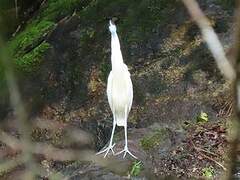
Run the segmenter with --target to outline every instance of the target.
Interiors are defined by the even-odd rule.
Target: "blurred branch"
[[[31,123],[27,121],[27,114],[25,110],[24,103],[23,103],[20,95],[19,90],[14,74],[13,66],[11,61],[8,57],[7,52],[8,52],[5,45],[3,41],[0,36],[0,60],[4,69],[6,79],[10,95],[10,100],[11,104],[15,111],[18,119],[18,126],[23,139],[23,147],[24,147],[23,151],[24,159],[26,158],[27,163],[26,164],[27,169],[29,169],[32,174],[31,173],[32,176],[28,178],[32,180],[35,176],[35,172],[33,171],[37,168],[35,168],[36,165],[31,153],[31,147],[32,149],[31,140],[31,129],[29,125]]]
[[[17,150],[21,150],[22,148],[22,146],[19,140],[18,139],[13,137],[2,131],[1,132],[0,137],[0,141],[5,144],[12,148],[13,149]]]
[[[90,150],[81,150],[63,149],[57,148],[51,145],[49,145],[42,143],[34,143],[31,145],[35,148],[32,148],[32,152],[30,153],[37,155],[42,155],[47,159],[49,159],[59,161],[71,161],[75,160],[84,161],[90,161],[102,166],[102,167],[106,167],[109,168],[114,171],[118,171],[119,168],[122,169],[127,166],[124,165],[124,163],[120,164],[118,160],[114,159],[106,159],[99,156],[96,156],[94,151]],[[24,145],[21,140],[19,140],[16,138],[4,132],[1,132],[0,141],[11,147],[13,149],[18,151],[22,151],[24,149]],[[0,175],[4,171],[0,168]],[[4,164],[0,164],[0,166],[5,166],[5,162]]]
[[[239,167],[239,152],[240,134],[240,0],[237,0],[237,7],[235,13],[236,26],[235,43],[234,50],[236,69],[236,76],[237,74],[236,80],[234,84],[235,107],[236,119],[233,119],[233,129],[231,133],[231,145],[229,155],[230,159],[229,170],[227,175],[227,179],[233,179],[237,177],[233,177]]]
[[[20,155],[19,156],[10,160],[8,160],[5,162],[0,164],[0,175],[2,175],[4,173],[8,172],[18,166],[21,165],[26,162],[26,159],[22,158],[24,157]]]
[[[5,173],[11,172],[13,169],[19,166],[23,165],[27,162],[27,158],[26,160],[21,154],[16,157],[15,157],[10,160],[6,160],[5,162],[1,163],[0,164],[0,176],[4,174]],[[46,170],[39,166],[36,166],[36,169],[33,171],[37,172],[36,174],[47,177],[47,173]],[[24,177],[26,177],[22,179],[26,180],[24,179],[29,179],[29,176],[31,179],[32,175],[32,172],[30,171],[28,171],[23,174]]]
[[[236,15],[237,29],[237,33],[235,46],[236,54],[236,71],[232,66],[227,59],[222,46],[216,34],[210,24],[207,18],[199,7],[198,3],[194,0],[182,0],[184,4],[188,10],[191,16],[200,28],[203,38],[206,42],[220,70],[227,79],[234,82],[234,95],[236,100],[235,105],[235,110],[237,117],[237,121],[233,120],[233,128],[231,134],[231,140],[230,144],[231,148],[229,152],[230,162],[226,178],[230,180],[234,179],[234,175],[237,165],[238,157],[238,146],[240,139],[240,82],[240,43],[239,45],[240,39],[240,8],[238,7]]]
[[[214,58],[219,69],[225,77],[227,79],[231,81],[235,80],[236,75],[234,69],[228,60],[226,56],[222,45],[217,35],[214,31],[214,30],[211,26],[209,21],[200,8],[196,0],[182,0],[184,4],[189,12],[189,13],[193,19],[199,27],[201,31],[203,38],[206,42]]]
[[[66,131],[66,135],[65,139],[67,142],[67,144],[76,143],[80,144],[83,146],[90,145],[93,143],[94,139],[92,135],[83,130],[72,127],[65,123],[56,121],[43,119],[41,118],[37,118],[34,123],[33,128],[38,128],[42,129],[51,130],[53,131],[57,129],[57,130],[64,129],[65,133]]]
[[[16,19],[18,19],[18,0],[15,0],[15,7]]]
[[[35,148],[32,148],[32,152],[31,153],[44,155],[47,159],[50,159],[60,161],[82,160],[86,160],[85,157],[88,157],[89,159],[89,156],[84,156],[86,151],[81,151],[77,152],[72,150],[62,149],[56,148],[51,145],[49,145],[42,143],[35,143],[31,145]],[[2,132],[1,131],[0,141],[4,143],[8,146],[15,150],[20,151],[24,150],[24,143],[16,138],[7,134],[8,133]],[[92,153],[95,157],[95,153],[93,152]],[[0,170],[1,172],[1,168]]]

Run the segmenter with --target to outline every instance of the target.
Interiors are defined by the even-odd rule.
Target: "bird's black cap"
[[[119,22],[119,18],[115,17],[110,17],[109,19],[114,26],[118,20]]]

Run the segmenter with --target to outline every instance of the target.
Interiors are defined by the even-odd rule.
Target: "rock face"
[[[106,79],[110,69],[110,51],[109,34],[107,31],[107,21],[104,19],[110,15],[117,15],[120,20],[118,26],[118,31],[120,38],[124,58],[130,69],[132,76],[134,87],[134,104],[132,112],[130,116],[130,122],[139,127],[152,124],[154,122],[165,122],[168,124],[194,119],[200,111],[207,111],[212,120],[217,113],[213,108],[214,102],[227,88],[208,50],[203,43],[197,28],[189,19],[184,9],[179,2],[171,2],[163,8],[159,17],[156,15],[153,17],[147,14],[151,18],[157,18],[147,22],[137,22],[138,15],[133,9],[134,4],[129,3],[117,5],[108,1],[104,1],[91,5],[85,10],[61,20],[57,26],[47,39],[47,41],[52,47],[44,58],[39,78],[43,84],[40,93],[44,99],[51,103],[61,101],[65,103],[66,111],[76,109],[76,111],[87,111],[92,108],[91,119],[100,121],[106,119],[106,115],[110,118],[109,108],[107,107],[105,90],[106,84]],[[212,22],[223,39],[229,34],[230,24],[226,22],[231,18],[220,6],[213,2],[212,6],[204,7],[206,12],[211,16]],[[152,5],[157,7],[161,5],[153,1],[149,4],[143,4],[140,10],[146,13],[155,12],[157,9],[150,10],[144,9]],[[134,13],[128,18],[129,15],[122,7]],[[94,11],[102,7],[106,7],[101,11]],[[219,24],[227,27],[221,28]],[[228,46],[229,42],[228,40],[225,45]],[[170,10],[170,12],[164,12]]]
[[[34,40],[35,44],[27,45],[20,54],[29,53],[26,49],[30,49],[30,53],[44,42],[50,46],[38,56],[40,61],[33,65],[36,69],[26,72],[20,67],[25,67],[18,63],[21,76],[21,89],[30,111],[37,113],[37,116],[41,116],[51,108],[55,110],[54,119],[59,120],[91,132],[95,138],[95,149],[100,149],[106,144],[110,135],[112,117],[106,96],[106,80],[111,67],[110,62],[110,35],[107,28],[108,18],[114,16],[120,18],[117,25],[124,59],[130,70],[134,87],[134,100],[129,119],[129,136],[133,143],[134,152],[139,155],[145,167],[149,167],[149,171],[145,170],[142,176],[147,179],[160,178],[162,169],[153,167],[163,158],[171,156],[170,152],[184,139],[184,133],[177,131],[185,121],[195,122],[201,111],[206,112],[210,121],[216,121],[221,108],[217,105],[219,97],[223,103],[228,97],[223,97],[228,91],[228,84],[224,81],[200,35],[198,28],[190,19],[180,0],[164,0],[154,1],[102,0],[100,1],[88,1],[81,6],[77,6],[76,11],[70,5],[68,11],[59,12],[64,6],[54,11],[50,8],[53,1],[45,4],[39,15],[33,16],[33,22],[50,21],[49,27],[41,36]],[[219,0],[200,1],[201,6],[209,17],[215,29],[218,33],[227,50],[231,46],[231,42],[232,18],[231,11],[226,9]],[[109,172],[93,165],[77,165],[74,171],[65,169],[68,175],[72,174],[72,179],[91,179],[97,177],[101,179],[122,179],[122,176]],[[22,62],[22,58],[15,61]],[[79,172],[74,175],[77,168]],[[155,160],[149,158],[155,156]],[[84,172],[80,169],[88,169]],[[183,171],[182,176],[186,177]],[[44,8],[48,8],[45,13]]]

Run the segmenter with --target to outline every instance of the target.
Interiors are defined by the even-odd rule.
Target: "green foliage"
[[[202,170],[202,176],[203,176],[208,179],[213,179],[214,173],[214,169],[211,165],[210,167],[206,167],[203,169]]]
[[[44,53],[47,50],[51,47],[49,43],[44,42],[42,43],[31,51],[20,58],[19,57],[16,61],[16,63],[21,70],[25,72],[31,72],[39,67],[39,63],[40,64],[43,57]]]
[[[140,140],[140,144],[143,148],[144,150],[148,150],[147,151],[152,149],[160,145],[161,141],[165,136],[166,138],[167,132],[167,130],[163,129],[158,129],[156,130],[152,133],[151,134],[144,137]]]
[[[130,175],[133,176],[138,176],[143,169],[143,163],[140,161],[137,161],[133,162],[133,164],[131,168]]]
[[[208,114],[204,112],[201,111],[200,115],[197,117],[197,122],[200,123],[204,123],[208,122]]]

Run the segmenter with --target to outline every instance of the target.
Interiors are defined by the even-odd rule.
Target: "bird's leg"
[[[124,127],[125,139],[125,145],[123,150],[115,154],[116,155],[118,155],[124,152],[123,158],[125,158],[125,157],[127,153],[131,156],[136,159],[139,159],[131,153],[128,148],[128,144],[127,133],[127,121],[126,119]],[[125,114],[126,116],[124,117],[127,117],[127,109],[125,110]]]
[[[125,146],[123,150],[115,154],[116,155],[118,155],[124,152],[123,158],[125,158],[125,157],[127,153],[131,156],[136,159],[139,159],[131,153],[128,148],[127,132],[127,127],[125,124],[124,128],[125,134]]]
[[[105,158],[110,150],[111,150],[113,154],[115,153],[113,149],[114,145],[115,147],[115,142],[113,145],[112,143],[115,129],[116,125],[116,123],[114,119],[113,126],[113,127],[110,140],[108,147],[97,153],[97,155],[101,154],[105,152],[106,152],[104,156],[104,158]]]

